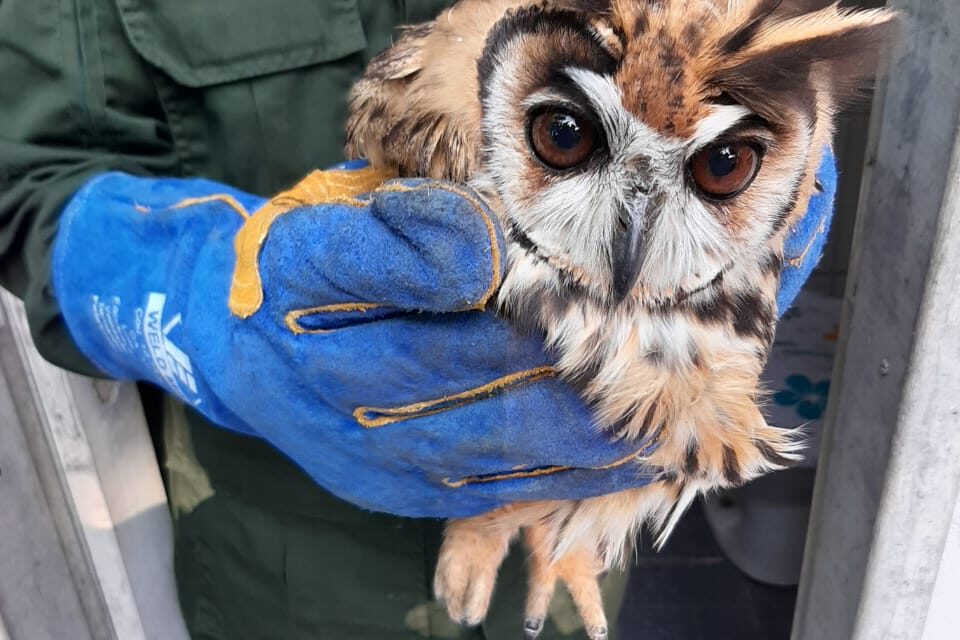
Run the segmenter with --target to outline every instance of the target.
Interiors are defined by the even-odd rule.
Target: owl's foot
[[[572,551],[555,561],[551,558],[549,545],[545,544],[548,533],[544,527],[536,525],[524,529],[525,539],[531,551],[527,602],[525,614],[524,632],[527,640],[535,640],[541,632],[558,579],[564,583],[572,597],[585,626],[586,633],[591,640],[607,640],[608,630],[598,578],[603,569],[600,559],[594,554],[582,549]]]
[[[448,527],[440,551],[434,582],[434,590],[436,598],[444,603],[451,619],[460,624],[475,626],[482,622],[488,610],[499,567],[507,553],[513,532],[505,529],[487,527],[481,518],[453,521]]]

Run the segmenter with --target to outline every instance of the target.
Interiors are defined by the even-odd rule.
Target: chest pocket
[[[186,86],[196,87],[233,81],[338,59],[366,48],[366,40],[355,0],[117,0],[126,29],[133,45],[146,60],[165,71],[176,81]]]
[[[362,71],[367,56],[360,54],[369,46],[356,0],[115,0],[128,38],[135,51],[156,71],[156,82],[183,172],[222,180],[244,189],[265,194],[276,191],[312,169],[341,159],[342,133],[348,88]]]

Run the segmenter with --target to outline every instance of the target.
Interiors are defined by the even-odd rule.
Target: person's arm
[[[407,198],[386,194],[352,233],[331,235],[310,220],[331,222],[331,211],[351,225],[362,221],[342,206],[282,217],[266,242],[264,258],[301,255],[316,246],[299,244],[311,232],[317,243],[336,240],[345,246],[297,265],[318,269],[317,279],[284,276],[283,265],[263,264],[265,307],[247,317],[228,308],[226,281],[234,270],[233,238],[242,223],[234,208],[218,199],[167,215],[157,210],[215,193],[235,193],[251,215],[264,200],[225,185],[158,178],[139,183],[129,176],[182,176],[164,111],[145,63],[131,52],[119,24],[83,28],[78,16],[40,11],[28,0],[8,0],[0,17],[0,210],[0,284],[25,300],[37,347],[47,360],[78,372],[154,382],[196,405],[189,378],[165,376],[164,364],[175,364],[182,346],[195,365],[204,401],[198,408],[222,426],[263,437],[291,457],[321,485],[368,508],[412,515],[467,514],[492,508],[512,496],[562,493],[581,473],[547,475],[518,473],[517,466],[569,468],[601,466],[623,456],[622,447],[605,443],[591,428],[588,412],[573,392],[549,374],[549,360],[535,338],[518,337],[494,314],[474,312],[433,317],[412,312],[393,319],[361,311],[357,330],[333,334],[313,333],[315,320],[353,321],[335,314],[287,318],[272,313],[303,298],[318,306],[341,303],[346,277],[356,300],[398,304],[404,309],[460,309],[456,296],[480,283],[485,295],[492,273],[442,286],[439,280],[465,271],[463,254],[444,253],[460,235],[460,224],[446,225],[447,236],[433,238],[435,214],[453,221],[467,203],[455,193],[421,189]],[[92,298],[103,295],[105,304],[121,298],[124,325],[144,328],[132,349],[90,314]],[[405,265],[427,278],[412,284],[389,273],[390,255],[380,243],[394,240],[397,248],[420,248]],[[159,333],[136,313],[152,301],[151,292],[166,296],[161,352],[141,349]],[[483,224],[465,235],[468,245],[489,251],[490,230]],[[184,236],[162,238],[163,220],[185,224]],[[53,275],[54,243],[60,248],[61,277],[57,291]],[[192,275],[205,285],[201,292],[183,284]],[[357,252],[344,248],[367,235],[370,240]],[[598,446],[569,446],[580,435]],[[204,251],[184,251],[187,236]],[[396,229],[381,226],[387,217],[403,224]],[[109,262],[110,252],[126,252],[124,260]],[[418,261],[427,254],[441,259],[432,265]],[[201,255],[219,264],[191,262]],[[204,242],[213,231],[219,242]]]
[[[495,291],[503,238],[474,196],[460,189],[390,187],[372,197],[352,188],[321,193],[307,180],[305,206],[294,196],[272,201],[207,181],[136,180],[128,174],[179,175],[179,170],[149,77],[131,59],[126,78],[96,76],[96,51],[78,45],[56,19],[15,1],[5,3],[0,29],[0,78],[21,79],[0,84],[0,238],[2,283],[26,299],[38,348],[49,361],[90,374],[98,370],[118,378],[151,381],[191,403],[221,426],[263,437],[300,464],[320,485],[366,508],[408,515],[461,516],[485,511],[510,501],[581,497],[644,484],[652,478],[628,463],[646,451],[645,443],[612,442],[595,428],[589,411],[571,388],[557,379],[538,337],[517,335],[501,318],[478,309]],[[104,101],[98,91],[117,81],[125,86],[116,100]],[[94,368],[76,349],[72,337],[98,366]]]
[[[98,372],[77,349],[68,334],[51,287],[51,247],[65,203],[89,179],[111,169],[136,174],[177,175],[179,171],[162,112],[146,69],[136,57],[109,66],[111,76],[105,76],[103,65],[96,62],[106,55],[122,56],[127,47],[122,32],[105,32],[78,40],[79,22],[69,12],[80,4],[68,4],[64,12],[39,10],[34,2],[13,0],[4,3],[0,27],[0,150],[0,285],[24,300],[36,348],[46,359],[60,366],[92,376]],[[107,105],[102,93],[107,83],[114,87]]]
[[[469,188],[426,180],[380,182],[386,176],[370,169],[312,173],[293,188],[268,200],[206,180],[139,179],[113,172],[90,182],[70,201],[59,228],[54,255],[54,285],[73,336],[104,371],[119,379],[148,380],[175,394],[219,425],[263,438],[291,457],[318,483],[338,496],[366,508],[409,516],[464,517],[516,501],[582,498],[648,484],[659,470],[637,466],[655,443],[618,440],[596,426],[593,416],[571,387],[559,379],[538,335],[521,335],[486,308],[503,278],[505,247],[495,217]],[[796,236],[809,259],[794,268],[803,271],[815,262],[817,230],[826,225],[831,199],[830,158],[821,174],[825,189],[810,209],[817,222]]]

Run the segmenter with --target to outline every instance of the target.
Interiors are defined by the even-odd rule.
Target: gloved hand
[[[461,517],[486,511],[509,501],[590,495],[649,482],[631,461],[643,447],[608,442],[593,429],[591,417],[574,392],[556,380],[539,340],[515,333],[506,322],[481,309],[502,278],[504,242],[489,212],[468,190],[418,179],[381,183],[386,176],[367,170],[318,172],[269,201],[205,180],[147,179],[112,173],[94,179],[73,197],[63,214],[54,252],[54,287],[64,317],[77,344],[107,375],[119,379],[152,381],[178,396],[219,425],[266,439],[300,465],[320,486],[364,508],[409,516]]]
[[[818,191],[811,197],[806,214],[787,233],[784,249],[784,266],[781,276],[777,299],[778,317],[782,317],[791,306],[821,257],[828,235],[833,216],[838,176],[835,158],[832,149],[826,148],[816,175]]]
[[[420,180],[384,181],[387,176],[364,169],[315,173],[270,201],[205,180],[147,179],[112,173],[90,181],[70,202],[62,217],[54,253],[54,288],[67,324],[80,349],[111,378],[152,381],[189,403],[218,425],[268,440],[329,491],[364,508],[407,516],[466,517],[515,501],[582,498],[647,484],[654,474],[632,464],[650,445],[609,441],[595,429],[590,413],[573,391],[554,377],[550,358],[537,338],[518,334],[504,321],[482,309],[502,278],[503,239],[493,217],[472,193],[452,185]]]

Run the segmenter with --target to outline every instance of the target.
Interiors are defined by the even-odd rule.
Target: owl
[[[556,371],[582,394],[611,438],[657,443],[650,453],[637,457],[638,472],[656,474],[649,486],[583,500],[515,503],[487,514],[448,523],[433,586],[454,620],[475,625],[485,616],[499,567],[513,538],[523,535],[530,554],[525,634],[537,638],[558,580],[568,587],[591,640],[606,638],[607,630],[597,578],[607,568],[623,562],[641,526],[651,527],[661,545],[696,495],[741,484],[798,460],[803,442],[798,431],[773,428],[764,420],[760,377],[775,333],[776,301],[785,236],[818,190],[815,173],[832,138],[836,110],[865,85],[894,34],[897,14],[886,10],[852,11],[804,0],[462,0],[431,22],[406,28],[393,46],[372,60],[351,94],[346,153],[403,175],[451,180],[471,185],[497,213],[507,236],[507,270],[495,301],[496,310],[523,329],[538,331],[558,357]]]

